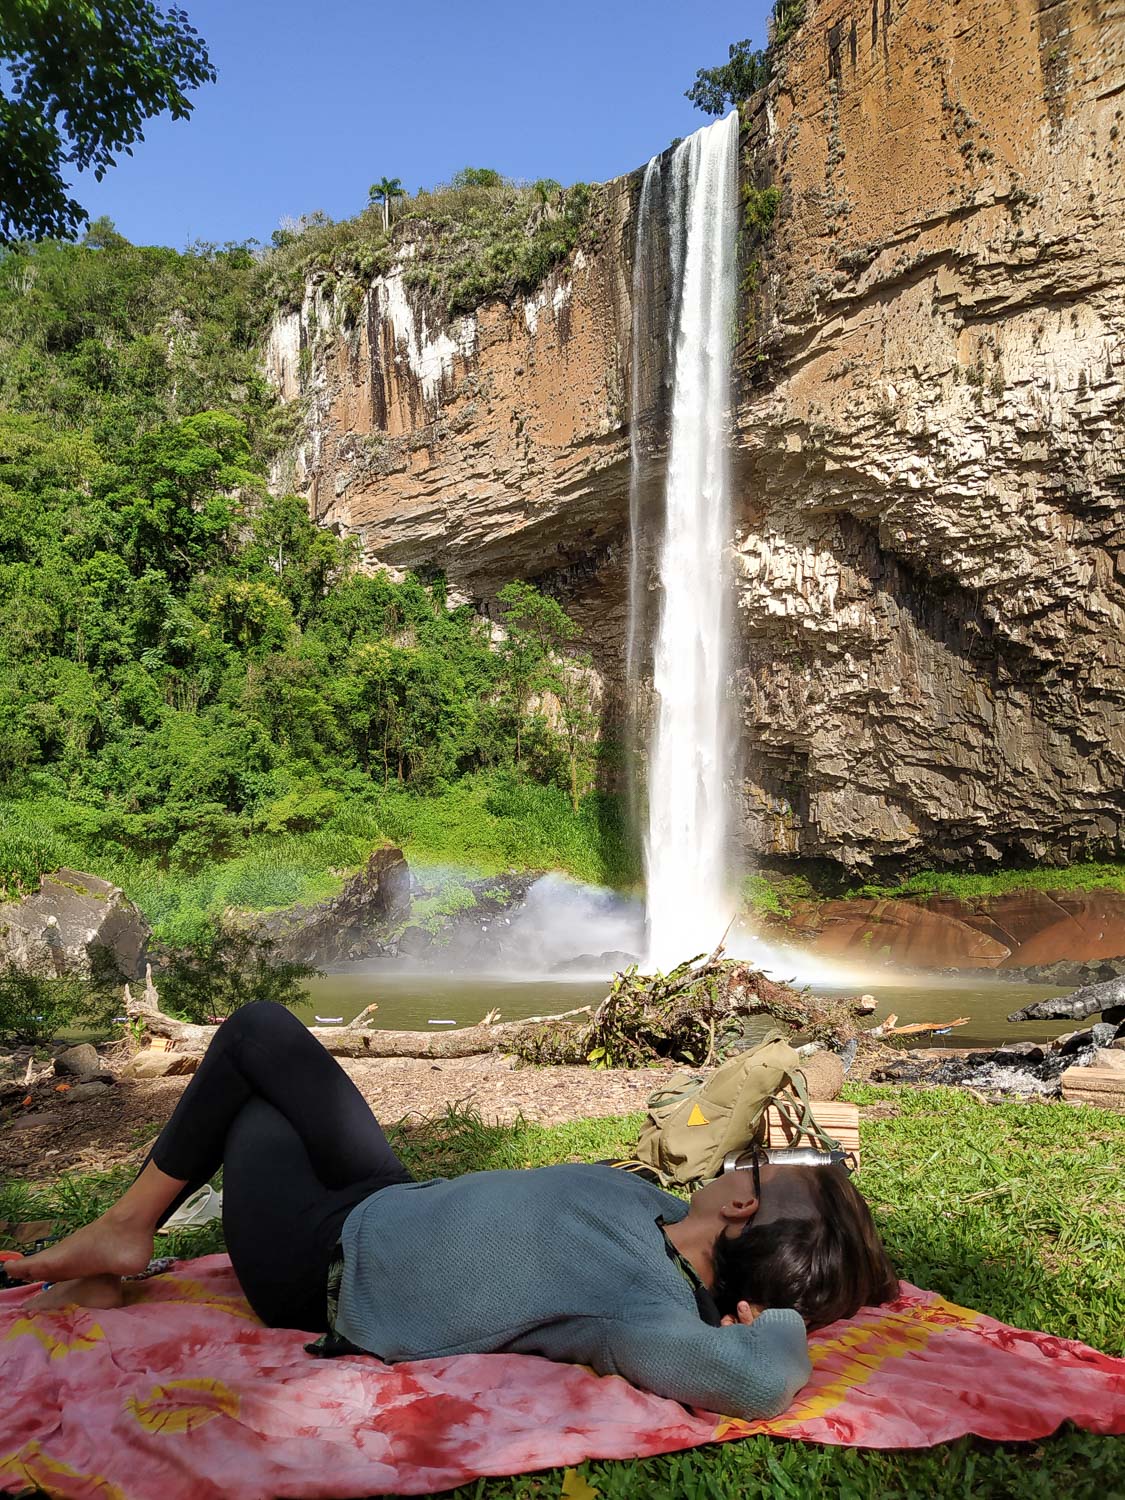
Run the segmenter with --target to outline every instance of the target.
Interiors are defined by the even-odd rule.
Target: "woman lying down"
[[[390,1363],[463,1353],[514,1352],[585,1364],[686,1404],[750,1419],[779,1415],[811,1375],[805,1333],[896,1295],[897,1282],[863,1199],[840,1168],[754,1164],[705,1184],[688,1204],[629,1173],[598,1164],[478,1172],[449,1180],[416,1181],[397,1158],[354,1083],[300,1021],[281,1006],[259,1001],[223,1023],[136,1181],[102,1217],[39,1253],[5,1264],[14,1280],[52,1282],[34,1305],[114,1307],[122,1302],[121,1277],[143,1271],[152,1255],[154,1231],[184,1199],[223,1167],[223,1228],[232,1263],[251,1306],[267,1325],[321,1332],[310,1353],[371,1353]]]

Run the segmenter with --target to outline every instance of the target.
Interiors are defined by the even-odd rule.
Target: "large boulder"
[[[81,1043],[66,1049],[54,1057],[54,1074],[67,1078],[73,1078],[81,1083],[104,1079],[113,1082],[113,1074],[106,1066],[94,1046],[89,1043]]]
[[[46,977],[90,977],[99,951],[108,957],[124,980],[143,977],[151,931],[142,913],[117,887],[95,876],[64,868],[42,878],[39,892],[0,906],[0,966],[14,966],[22,971]]]
[[[273,942],[278,959],[315,964],[332,964],[365,957],[380,949],[380,935],[391,925],[400,922],[409,909],[411,885],[409,868],[401,850],[390,845],[373,851],[363,869],[349,881],[338,895],[311,906],[298,906],[260,916],[227,918],[233,923]]]

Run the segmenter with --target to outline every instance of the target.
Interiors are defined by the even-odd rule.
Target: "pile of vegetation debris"
[[[859,1039],[858,1019],[866,1009],[859,999],[830,999],[774,981],[742,960],[723,958],[721,947],[709,956],[697,955],[666,974],[642,975],[634,964],[615,976],[609,993],[586,1022],[560,1018],[526,1026],[511,1042],[511,1051],[531,1063],[570,1064],[586,1062],[598,1067],[634,1067],[658,1060],[708,1066],[761,1040],[766,1031],[776,1026],[796,1035],[799,1040],[842,1048]]]

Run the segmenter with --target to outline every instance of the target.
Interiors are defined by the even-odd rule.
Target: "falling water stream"
[[[718,942],[733,911],[727,868],[728,821],[727,800],[731,742],[727,706],[729,592],[724,557],[730,536],[729,434],[730,369],[736,279],[738,118],[736,112],[693,135],[676,147],[670,163],[670,192],[651,192],[655,163],[649,163],[639,205],[637,259],[643,266],[652,235],[666,240],[675,287],[672,390],[659,569],[660,604],[653,647],[654,716],[647,767],[647,832],[644,839],[648,963],[665,968]],[[631,587],[631,620],[638,618],[640,588],[635,575]],[[637,626],[630,623],[630,653],[635,659]],[[657,210],[667,214],[666,224],[653,222]],[[633,557],[642,552],[634,535]]]

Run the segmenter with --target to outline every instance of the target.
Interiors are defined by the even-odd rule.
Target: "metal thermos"
[[[853,1153],[840,1150],[823,1150],[809,1146],[781,1148],[758,1147],[756,1153],[760,1160],[773,1165],[842,1166],[850,1173],[856,1167]],[[724,1159],[722,1171],[726,1172],[749,1166],[754,1155],[754,1149],[728,1153]]]

